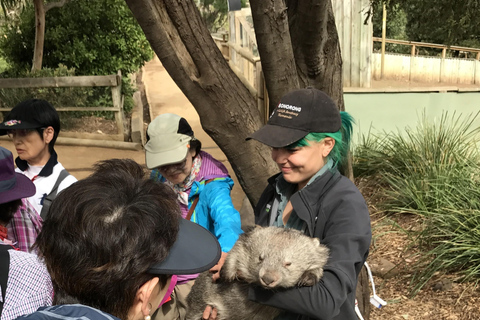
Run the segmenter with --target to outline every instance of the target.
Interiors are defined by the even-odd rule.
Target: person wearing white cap
[[[14,319],[21,315],[35,311],[38,307],[52,305],[53,289],[50,277],[45,266],[36,255],[20,251],[14,247],[14,243],[8,238],[6,225],[12,218],[14,213],[22,203],[21,199],[35,194],[35,186],[27,177],[14,171],[13,157],[11,152],[4,148],[0,147],[0,320],[7,320]]]
[[[131,159],[110,159],[96,164],[92,175],[75,183],[58,195],[52,203],[50,212],[37,239],[38,250],[50,272],[55,290],[54,306],[39,308],[36,312],[17,318],[27,320],[70,320],[74,319],[95,320],[149,320],[168,292],[173,275],[201,272],[209,269],[217,263],[221,254],[219,243],[212,234],[196,224],[181,218],[174,192],[167,186],[148,179],[145,170]]]
[[[222,249],[222,257],[217,265],[211,269],[213,279],[217,279],[222,265],[226,256],[242,232],[240,215],[233,205],[230,194],[233,183],[224,165],[209,154],[201,150],[201,142],[194,137],[194,133],[191,127],[185,119],[175,114],[168,113],[157,116],[147,127],[146,159],[146,165],[148,169],[152,169],[151,178],[167,184],[176,192],[183,218],[190,220],[204,227],[217,237]],[[184,319],[186,312],[186,298],[197,275],[179,276],[171,300],[164,304],[154,316],[158,319]]]

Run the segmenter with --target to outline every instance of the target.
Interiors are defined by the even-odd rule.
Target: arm
[[[237,240],[239,235],[243,233],[241,229],[240,213],[234,208],[230,194],[232,180],[229,178],[224,178],[226,179],[211,181],[206,187],[204,191],[207,198],[208,213],[213,225],[213,232],[220,244],[223,252],[229,252]]]
[[[289,289],[273,293],[273,292],[254,287],[249,290],[249,298],[254,301],[317,319],[331,319],[340,313],[345,302],[351,305],[352,313],[358,273],[362,267],[367,256],[371,238],[371,232],[369,214],[366,204],[358,190],[351,188],[337,191],[341,196],[334,201],[324,201],[324,207],[319,213],[317,224],[325,224],[322,233],[317,225],[316,236],[320,238],[321,242],[329,247],[330,251],[329,260],[325,268],[322,280],[316,286]]]

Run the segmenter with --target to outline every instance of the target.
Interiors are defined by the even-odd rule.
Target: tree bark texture
[[[342,67],[342,61],[339,40],[331,1],[319,0],[287,0],[287,4],[289,8],[289,18],[291,41],[293,46],[299,81],[302,87],[311,86],[315,87],[327,93],[337,105],[340,110],[344,110]]]
[[[269,115],[273,111],[282,96],[288,92],[294,89],[300,88],[299,78],[297,73],[293,48],[289,28],[289,23],[286,6],[284,0],[251,0],[250,2],[255,29],[255,33],[267,90],[269,98]]]
[[[35,41],[33,58],[32,65],[32,71],[41,70],[43,61],[44,38],[45,36],[45,11],[44,4],[43,0],[34,0],[35,16]]]
[[[212,38],[201,18],[198,10],[192,0],[126,0],[126,1],[158,57],[167,71],[195,108],[200,117],[202,126],[226,155],[252,205],[256,204],[266,184],[267,178],[278,171],[271,158],[269,148],[255,141],[245,141],[246,137],[262,126],[256,101],[228,65]]]
[[[267,89],[270,100],[270,112],[275,107],[282,95],[291,90],[301,87],[312,86],[324,91],[334,100],[340,110],[344,110],[343,93],[342,62],[339,41],[331,1],[323,0],[250,0],[255,28],[255,32]]]

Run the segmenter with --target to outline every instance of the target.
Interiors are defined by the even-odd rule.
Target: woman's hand
[[[229,253],[222,252],[219,260],[217,264],[209,270],[212,275],[212,282],[215,282],[220,276],[220,271],[223,265],[228,254]],[[209,305],[207,305],[203,313],[202,318],[202,319],[209,320],[216,320],[217,316],[217,309]]]
[[[217,309],[212,307],[213,306],[207,305],[204,312],[202,316],[202,319],[207,320],[216,320],[217,314]]]
[[[220,271],[223,265],[228,254],[229,253],[222,252],[221,255],[220,259],[216,265],[210,269],[210,273],[212,273],[212,281],[215,282],[220,276]]]

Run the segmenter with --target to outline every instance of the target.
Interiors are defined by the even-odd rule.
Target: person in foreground
[[[22,173],[30,179],[36,185],[36,193],[24,201],[20,209],[15,214],[9,226],[9,234],[17,244],[22,251],[33,252],[32,247],[40,230],[52,199],[60,192],[75,182],[76,178],[69,174],[57,159],[57,154],[54,149],[55,143],[60,131],[60,121],[58,113],[48,101],[37,99],[30,99],[21,102],[14,107],[0,124],[0,135],[8,135],[12,140],[18,156],[15,160],[17,167],[16,171]]]
[[[222,265],[228,253],[242,232],[240,215],[233,205],[230,193],[233,186],[233,181],[224,165],[209,154],[201,150],[201,142],[195,138],[193,130],[185,119],[175,114],[167,113],[155,118],[149,125],[147,131],[148,141],[145,147],[147,168],[152,169],[151,176],[153,180],[162,182],[169,186],[176,192],[183,218],[190,220],[206,228],[216,236],[222,248],[222,257],[217,265],[211,269],[213,279],[217,279]],[[170,300],[155,314],[155,318],[174,320],[185,319],[186,311],[186,298],[198,274],[185,276],[179,276]]]
[[[35,194],[35,186],[27,177],[14,171],[13,156],[11,152],[4,148],[0,147],[0,320],[9,320],[14,319],[21,315],[33,312],[39,307],[52,305],[53,289],[49,274],[45,266],[36,255],[19,251],[7,237],[7,230],[5,226],[12,218],[14,213],[22,203],[21,199]]]
[[[216,264],[220,257],[220,246],[214,236],[202,227],[181,218],[175,194],[169,187],[146,178],[142,167],[131,160],[112,159],[98,163],[92,175],[72,185],[57,196],[52,203],[49,215],[37,239],[38,252],[45,261],[55,289],[54,306],[39,309],[31,314],[17,319],[96,319],[149,320],[168,292],[173,274],[185,274],[201,272],[207,270]]]
[[[321,281],[313,287],[301,287],[273,293],[259,288],[250,288],[249,299],[286,310],[276,319],[295,319],[356,320],[355,305],[355,295],[358,276],[368,255],[371,238],[371,228],[368,208],[363,197],[355,185],[337,170],[347,161],[353,119],[347,112],[339,112],[333,100],[322,91],[310,87],[305,89],[295,90],[284,95],[266,125],[248,137],[272,147],[272,157],[282,172],[268,179],[268,184],[254,210],[256,224],[263,226],[274,226],[297,229],[312,237],[319,238],[320,242],[330,248],[330,255]]]

